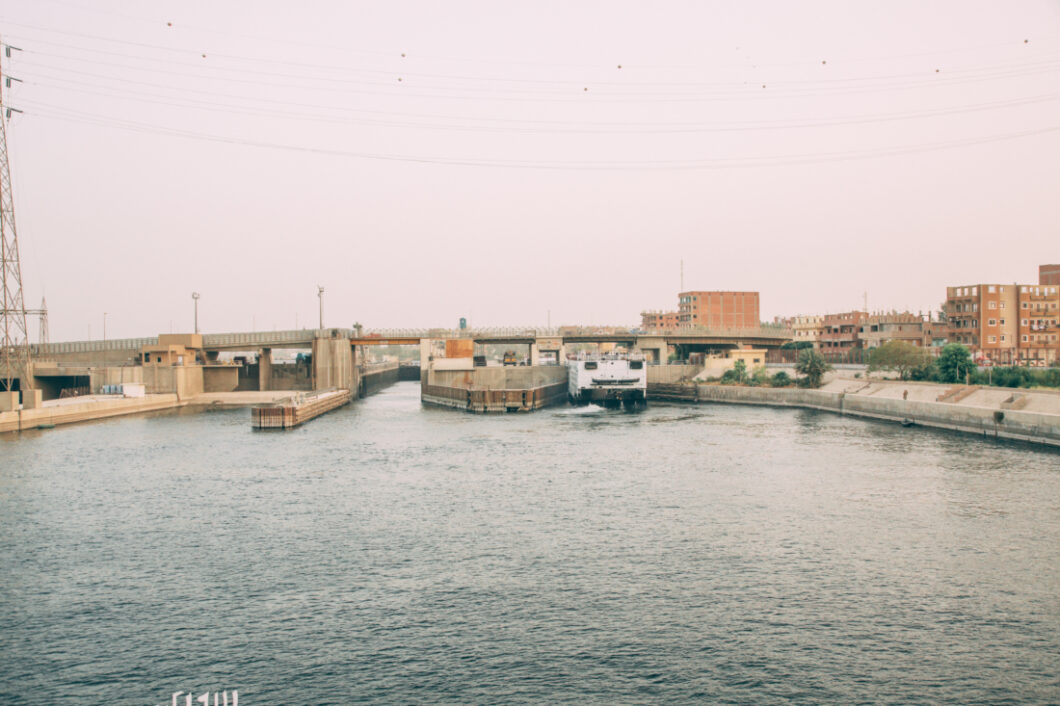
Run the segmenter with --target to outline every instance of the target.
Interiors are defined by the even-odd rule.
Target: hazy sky
[[[929,2],[376,2],[6,0],[0,8],[0,38],[24,50],[4,59],[4,71],[24,81],[3,92],[6,104],[25,110],[7,125],[27,306],[47,295],[53,341],[100,337],[104,310],[110,338],[192,329],[192,290],[201,292],[200,326],[206,333],[317,324],[316,284],[325,285],[325,325],[383,327],[452,326],[464,315],[475,325],[537,325],[566,323],[633,324],[644,308],[675,308],[683,258],[685,289],[759,290],[763,317],[860,308],[866,290],[870,309],[935,309],[949,283],[1036,281],[1038,264],[1060,260],[1060,2]]]

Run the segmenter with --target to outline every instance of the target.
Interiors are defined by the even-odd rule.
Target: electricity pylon
[[[10,87],[0,64],[0,259],[2,267],[2,297],[0,313],[0,325],[2,337],[0,344],[0,353],[3,357],[0,379],[7,391],[12,389],[15,378],[19,378],[23,389],[32,388],[32,379],[30,375],[30,355],[23,295],[20,261],[6,139],[6,123],[14,109],[7,107],[4,103],[3,89],[5,84]],[[14,48],[1,44],[7,57]]]

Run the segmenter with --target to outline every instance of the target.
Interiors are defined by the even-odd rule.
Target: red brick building
[[[678,324],[682,327],[699,327],[713,329],[742,329],[759,328],[761,324],[759,309],[759,292],[707,291],[688,291],[679,294]]]
[[[826,314],[823,319],[818,337],[819,350],[825,354],[845,354],[862,348],[861,328],[868,318],[867,312],[861,311],[853,311],[835,314]]]
[[[1040,265],[1039,270],[1039,285],[1060,285],[1060,264],[1054,264],[1050,265]]]
[[[641,329],[650,331],[655,330],[672,330],[678,328],[679,320],[678,312],[674,311],[667,312],[659,311],[643,311],[641,314]]]

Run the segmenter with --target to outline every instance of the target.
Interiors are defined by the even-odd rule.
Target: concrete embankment
[[[689,383],[661,384],[649,387],[649,399],[665,399],[703,403],[725,403],[807,408],[847,415],[957,431],[993,438],[1010,439],[1060,447],[1060,397],[1057,393],[968,386],[919,385],[915,383],[870,382],[836,379],[826,389],[768,388],[695,384]]]
[[[135,398],[124,398],[119,396],[97,395],[50,401],[37,408],[17,410],[0,413],[0,432],[23,431],[43,426],[47,427],[139,413],[161,411],[175,408],[182,405],[175,394],[153,394]]]

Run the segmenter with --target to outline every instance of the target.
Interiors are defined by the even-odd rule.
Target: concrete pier
[[[352,396],[350,390],[333,388],[314,393],[300,394],[269,404],[253,407],[251,411],[251,423],[255,429],[289,429],[351,402]]]
[[[567,371],[566,366],[471,367],[470,363],[462,369],[438,369],[434,366],[428,370],[421,384],[421,401],[426,404],[449,407],[479,413],[527,412],[566,401],[568,392]]]

